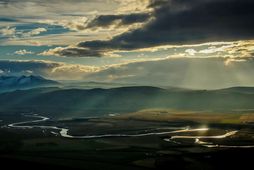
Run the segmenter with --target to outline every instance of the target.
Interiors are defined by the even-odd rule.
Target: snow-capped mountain
[[[55,86],[59,84],[59,83],[55,81],[46,79],[44,78],[43,77],[30,75],[31,76],[0,76],[0,91],[5,91],[23,89],[38,87],[53,86]]]

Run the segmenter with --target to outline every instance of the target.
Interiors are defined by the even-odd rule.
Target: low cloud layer
[[[209,89],[222,88],[234,86],[252,86],[254,83],[254,69],[253,71],[254,63],[254,59],[252,58],[187,58],[169,58],[165,59],[161,59],[148,61],[139,61],[122,64],[104,66],[100,67],[86,66],[75,64],[67,64],[58,62],[40,61],[0,61],[0,75],[26,75],[31,74],[38,75],[57,80],[75,80],[90,81],[105,82],[120,83],[144,85],[163,86],[170,86],[190,88],[201,89]]]
[[[169,86],[182,87],[200,89],[209,89],[222,88],[236,86],[252,86],[254,83],[254,77],[252,76],[254,73],[253,67],[254,67],[254,58],[244,58],[246,59],[238,58],[175,58],[173,59],[167,59],[154,61],[150,61],[131,63],[123,65],[116,67],[111,67],[107,69],[93,74],[86,78],[94,79],[92,80],[97,81],[103,81],[107,80],[111,82],[132,83],[136,83],[142,85]]]
[[[60,62],[43,61],[35,60],[25,61],[27,60],[0,60],[0,69],[1,75],[18,75],[16,76],[23,75],[39,75],[48,78],[59,80],[74,80],[83,79],[89,74],[98,72],[102,68],[90,66],[86,66],[75,64],[67,64]]]

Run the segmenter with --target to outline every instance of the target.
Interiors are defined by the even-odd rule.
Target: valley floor
[[[55,168],[68,169],[107,169],[111,170],[118,169],[138,169],[216,169],[243,168],[248,166],[252,166],[252,155],[254,152],[254,124],[248,119],[249,121],[244,120],[246,115],[235,115],[227,119],[224,114],[220,114],[223,121],[216,123],[212,120],[209,121],[209,113],[205,116],[193,119],[192,113],[180,113],[180,117],[176,118],[176,114],[171,113],[171,118],[160,120],[161,115],[156,111],[142,111],[142,112],[134,113],[128,115],[99,118],[84,118],[57,120],[51,120],[39,115],[23,114],[12,116],[0,115],[0,121],[0,158],[2,166],[12,167],[18,165],[22,168],[31,169],[51,169]],[[62,129],[67,129],[65,136],[61,133]],[[149,113],[151,113],[141,116],[143,112]],[[159,118],[154,118],[155,112]],[[167,116],[165,110],[163,116]],[[247,115],[251,118],[251,113]],[[233,117],[238,120],[233,120]]]

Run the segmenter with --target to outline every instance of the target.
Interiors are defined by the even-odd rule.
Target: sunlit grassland
[[[136,120],[153,121],[159,121],[163,122],[168,121],[187,121],[203,123],[211,123],[232,124],[238,124],[254,122],[254,113],[224,113],[204,111],[188,111],[160,109],[150,109],[146,110],[143,110],[136,112],[116,116],[115,119],[123,119],[121,120],[130,119]]]

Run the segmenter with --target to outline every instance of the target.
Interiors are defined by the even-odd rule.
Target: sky
[[[253,57],[254,51],[254,0],[248,0],[113,0],[0,0],[0,75],[37,75],[56,80],[69,80],[88,81],[134,83],[145,85],[154,85],[173,86],[190,88],[209,89],[222,88],[236,86],[254,86],[254,61]]]

